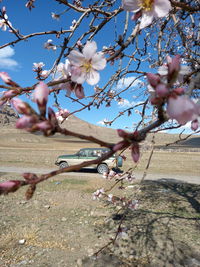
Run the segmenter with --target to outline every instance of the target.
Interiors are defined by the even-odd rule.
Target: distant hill
[[[16,121],[19,117],[19,116],[15,110],[11,108],[11,106],[7,104],[0,108],[0,127],[9,126],[14,126],[14,125]]]
[[[119,141],[120,139],[115,129],[99,126],[89,123],[73,115],[71,115],[60,127],[66,128],[72,131],[86,135],[90,135],[100,139],[108,142],[115,143]],[[3,135],[4,132],[5,138],[11,138],[12,135],[14,141],[15,139],[13,135],[23,134],[23,139],[33,141],[35,135],[35,142],[38,137],[40,141],[40,134],[31,135],[25,131],[15,129],[15,124],[19,116],[16,111],[13,110],[11,106],[7,105],[3,105],[5,106],[0,110],[0,127]],[[167,147],[163,146],[168,143],[172,143],[179,139],[179,135],[177,134],[157,133],[155,139],[156,143],[156,147],[160,149],[186,149],[195,148],[200,149],[200,136],[189,137],[189,139]],[[84,142],[81,140],[70,136],[68,137],[57,134],[55,136],[49,137],[58,142],[66,142],[64,141],[73,142]],[[150,146],[152,138],[152,134],[149,134],[143,144],[144,149],[148,149]],[[181,137],[184,138],[185,134]],[[9,131],[6,130],[8,127]]]

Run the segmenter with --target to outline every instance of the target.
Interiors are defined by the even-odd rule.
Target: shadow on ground
[[[152,267],[200,267],[200,252],[199,254],[200,243],[200,186],[187,183],[183,183],[174,179],[167,180],[161,179],[157,181],[146,181],[141,185],[140,192],[137,197],[140,203],[140,208],[134,211],[129,210],[122,214],[118,212],[98,228],[96,232],[101,233],[102,230],[108,235],[114,232],[119,226],[124,231],[116,241],[114,246],[107,247],[104,252],[99,254],[96,260],[90,258],[84,259],[84,266],[91,267],[111,266]],[[122,221],[123,216],[125,219]]]

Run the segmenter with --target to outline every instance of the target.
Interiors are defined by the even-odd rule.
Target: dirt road
[[[188,175],[167,174],[169,175],[164,174],[150,173],[144,178],[147,180],[163,180],[170,181],[179,182],[181,181],[196,184],[200,184],[200,176]],[[41,174],[50,172],[56,169],[58,167],[52,168],[44,168],[38,167],[40,168],[29,167],[9,166],[0,166],[0,173],[23,173],[28,172],[39,173]],[[86,177],[93,178],[91,177],[97,178],[101,178],[102,176],[98,174],[95,170],[82,170],[84,171],[76,172],[72,172],[60,174],[60,175],[70,177]],[[138,172],[135,175],[136,180],[142,179],[143,173],[138,173]]]

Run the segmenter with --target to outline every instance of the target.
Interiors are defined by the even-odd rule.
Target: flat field
[[[200,152],[187,152],[159,150],[154,152],[148,171],[147,180],[141,185],[138,180],[145,169],[150,151],[142,152],[140,163],[136,167],[129,156],[129,152],[126,152],[127,159],[124,163],[123,170],[131,167],[135,168],[136,181],[124,190],[114,189],[113,194],[139,200],[139,206],[137,210],[124,213],[102,201],[92,201],[92,192],[99,188],[110,188],[114,182],[105,180],[94,171],[82,171],[59,175],[39,185],[33,198],[29,202],[24,199],[25,187],[14,194],[0,197],[0,267],[31,266],[37,267],[47,266],[58,267],[91,266],[95,267],[102,266],[149,266],[154,267],[177,266],[200,266],[200,186],[194,183],[200,176]],[[0,135],[0,157],[1,167],[0,180],[17,179],[21,177],[20,170],[28,169],[45,173],[58,167],[54,165],[56,157],[61,154],[74,153],[79,149],[85,147],[96,147],[96,145],[71,139],[65,140],[59,137],[53,138],[45,138],[41,136],[31,135],[12,129],[2,129]],[[105,249],[105,254],[99,254],[97,261],[89,257],[113,238],[120,224],[126,234],[122,235],[116,240],[115,245]]]

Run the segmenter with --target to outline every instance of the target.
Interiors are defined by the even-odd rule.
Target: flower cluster
[[[197,123],[197,119],[200,114],[200,105],[196,103],[185,94],[185,89],[178,87],[180,83],[184,81],[184,76],[188,74],[191,70],[186,66],[181,66],[180,61],[180,56],[178,55],[173,58],[167,57],[167,64],[165,64],[158,69],[158,74],[147,73],[147,78],[150,84],[149,89],[150,95],[150,100],[153,105],[162,105],[167,102],[167,106],[166,110],[169,118],[174,119],[180,124],[183,125],[190,121],[194,122],[193,123],[193,129],[198,129]]]
[[[25,129],[30,132],[41,131],[46,135],[50,135],[50,134],[54,133],[54,130],[58,123],[56,116],[54,112],[50,107],[48,110],[48,119],[46,119],[46,107],[48,99],[49,91],[48,87],[47,86],[44,82],[39,82],[37,86],[35,88],[33,94],[33,101],[37,103],[38,108],[40,112],[40,114],[36,113],[30,106],[29,104],[17,98],[13,98],[11,101],[12,104],[19,114],[23,114],[23,116],[18,119],[16,123],[16,128],[23,129]]]

